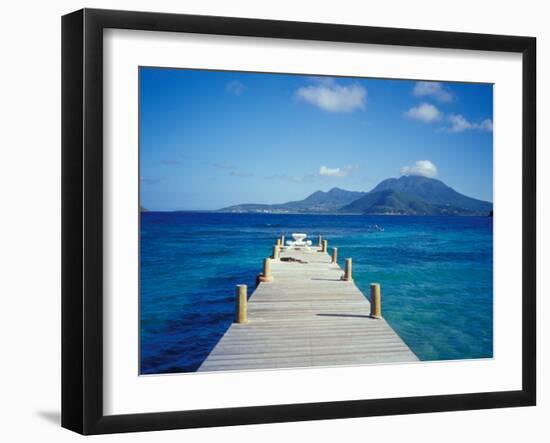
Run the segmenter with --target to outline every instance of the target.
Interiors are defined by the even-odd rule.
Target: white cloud
[[[345,177],[349,175],[353,170],[357,168],[356,166],[349,165],[349,166],[342,168],[336,167],[338,168],[332,168],[324,166],[321,166],[319,171],[319,175],[326,177]]]
[[[233,80],[226,84],[226,92],[227,92],[234,95],[239,95],[243,93],[246,89],[246,87],[240,82],[236,80]]]
[[[415,85],[413,89],[413,94],[417,97],[430,97],[435,99],[441,102],[449,102],[453,101],[454,97],[451,91],[445,86],[438,82],[422,81],[418,81]]]
[[[447,129],[451,132],[461,132],[470,129],[472,129],[472,124],[468,121],[462,115],[458,114],[453,114],[448,117],[448,119],[451,124],[451,126]]]
[[[429,123],[434,121],[441,120],[442,114],[437,107],[431,104],[427,103],[421,103],[421,104],[408,110],[404,115],[409,118],[414,119],[421,121],[425,123]]]
[[[345,175],[344,171],[339,168],[330,168],[325,166],[321,166],[319,172],[320,176],[337,177],[341,177]]]
[[[452,133],[462,132],[468,130],[477,130],[489,132],[492,132],[493,128],[493,123],[491,119],[486,119],[478,123],[468,121],[465,117],[460,114],[451,114],[447,118],[450,123],[450,126],[446,128],[448,132],[454,132]]]
[[[431,161],[427,160],[420,160],[415,162],[413,166],[405,166],[401,168],[401,174],[403,175],[422,176],[431,178],[437,176],[438,172],[437,168]]]
[[[478,125],[479,129],[484,131],[491,132],[493,131],[493,123],[491,119],[485,119]]]
[[[345,86],[338,85],[336,82],[329,78],[325,78],[316,85],[307,86],[299,88],[295,93],[298,98],[318,107],[325,111],[339,113],[348,113],[356,110],[365,108],[367,92],[365,88],[356,84]]]

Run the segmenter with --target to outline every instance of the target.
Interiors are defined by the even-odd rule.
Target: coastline
[[[449,217],[492,217],[491,215],[473,214],[410,214],[388,213],[371,213],[367,214],[334,212],[284,212],[240,211],[202,210],[141,210],[140,213],[200,213],[223,214],[233,214],[272,215],[310,215],[321,216],[325,215],[334,216],[348,216],[365,217],[372,216],[423,217],[440,217],[444,218]]]

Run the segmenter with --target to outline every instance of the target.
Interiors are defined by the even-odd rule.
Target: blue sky
[[[140,181],[141,205],[150,210],[213,209],[240,203],[278,203],[302,199],[316,190],[326,191],[335,186],[349,190],[368,191],[383,179],[405,175],[423,175],[439,179],[463,194],[492,202],[493,85],[380,79],[317,77],[310,76],[154,68],[140,68]]]

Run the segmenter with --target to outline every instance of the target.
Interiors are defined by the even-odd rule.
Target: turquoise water
[[[234,314],[234,288],[236,284],[246,284],[253,289],[256,275],[261,271],[262,259],[270,254],[275,238],[284,233],[289,239],[291,232],[307,232],[311,238],[321,234],[329,240],[329,247],[338,247],[341,267],[346,257],[353,257],[355,283],[367,295],[371,281],[382,285],[383,314],[386,319],[421,360],[442,360],[492,357],[493,351],[493,268],[492,217],[419,217],[301,215],[145,212],[141,215],[140,330],[140,366],[142,374],[170,373],[195,371],[231,324]],[[368,233],[368,225],[381,225],[385,232]]]

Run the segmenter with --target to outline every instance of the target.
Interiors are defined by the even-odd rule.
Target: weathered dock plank
[[[340,281],[343,271],[337,264],[332,264],[330,255],[315,248],[309,252],[302,250],[281,251],[280,258],[291,257],[308,263],[290,262],[278,260],[271,261],[271,272],[275,281],[260,283],[248,300],[248,323],[233,323],[200,367],[198,371],[219,371],[300,367],[348,365],[417,361],[416,356],[384,319],[371,319],[369,301],[353,282]]]

